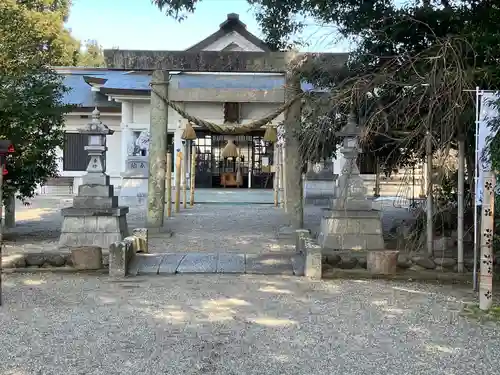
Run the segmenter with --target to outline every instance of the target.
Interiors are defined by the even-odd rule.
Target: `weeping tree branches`
[[[408,149],[414,157],[422,157],[425,151],[423,139],[427,131],[432,135],[436,150],[454,146],[455,135],[464,132],[464,111],[473,104],[473,96],[465,90],[473,88],[473,78],[469,73],[462,56],[471,52],[471,47],[465,40],[458,38],[438,39],[428,48],[419,53],[387,57],[367,56],[360,60],[351,60],[350,68],[356,73],[344,78],[341,82],[331,86],[329,93],[320,98],[309,98],[313,103],[308,106],[310,113],[306,113],[306,119],[302,133],[302,148],[304,155],[324,148],[324,133],[333,134],[345,124],[349,112],[354,110],[363,129],[362,143],[366,152],[372,152],[386,159],[386,163],[396,166],[403,166],[407,161]],[[364,71],[358,66],[362,63],[367,65]]]

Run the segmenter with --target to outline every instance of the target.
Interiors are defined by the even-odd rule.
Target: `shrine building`
[[[148,190],[148,139],[150,123],[151,77],[152,71],[128,71],[104,68],[56,67],[56,71],[64,77],[64,84],[71,90],[65,95],[64,102],[77,106],[66,117],[65,145],[60,151],[59,176],[38,189],[40,194],[75,194],[87,167],[88,158],[84,147],[88,140],[77,131],[91,120],[91,112],[97,107],[101,114],[101,121],[114,131],[113,135],[107,137],[106,171],[120,197],[145,197]],[[285,102],[284,75],[279,73],[222,73],[200,72],[171,72],[167,97],[191,115],[218,124],[246,124],[266,116],[281,106]],[[194,126],[197,138],[193,141],[196,149],[196,186],[200,188],[222,188],[221,177],[225,174],[236,174],[236,166],[233,160],[221,157],[221,153],[228,141],[234,142],[238,150],[240,174],[242,179],[240,188],[260,189],[273,187],[272,166],[275,162],[276,145],[263,140],[265,128],[242,135],[230,135],[218,134]],[[270,47],[248,31],[238,15],[231,13],[216,32],[186,50],[191,52],[204,51],[228,51],[273,52]],[[183,148],[182,134],[186,126],[186,120],[169,107],[167,144],[172,154]],[[332,173],[339,173],[343,160],[333,160]],[[276,126],[283,121],[283,112],[268,125]],[[302,91],[314,90],[310,84],[302,83]]]

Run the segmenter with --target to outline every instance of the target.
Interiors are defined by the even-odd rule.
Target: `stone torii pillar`
[[[285,199],[285,209],[289,216],[290,220],[290,229],[299,229],[303,227],[303,198],[302,163],[299,151],[299,140],[296,133],[300,128],[301,124],[301,100],[296,100],[285,112],[284,128],[285,130],[285,159],[283,165],[285,171],[284,186],[286,190]],[[301,92],[300,78],[293,72],[288,72],[285,76],[285,102],[290,100]]]
[[[162,228],[164,219],[166,159],[167,149],[168,113],[168,105],[152,90],[151,95],[150,128],[149,161],[148,194],[147,203],[148,207],[146,224],[148,228]],[[168,98],[169,71],[155,70],[152,75],[151,84],[161,94]]]

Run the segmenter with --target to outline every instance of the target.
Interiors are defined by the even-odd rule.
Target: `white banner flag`
[[[490,120],[498,116],[498,112],[495,103],[496,101],[500,100],[500,92],[488,92],[482,94],[480,97],[480,103],[476,104],[480,106],[477,140],[477,156],[476,163],[478,170],[478,180],[476,186],[476,204],[481,206],[483,197],[484,171],[489,171],[491,168],[491,162],[488,156],[487,147],[489,138],[495,136],[496,132],[489,125]]]

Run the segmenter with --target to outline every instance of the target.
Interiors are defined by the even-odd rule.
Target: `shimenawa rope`
[[[216,133],[233,134],[242,134],[247,133],[253,130],[256,130],[269,123],[290,107],[295,101],[300,99],[304,94],[302,93],[294,97],[290,100],[279,107],[274,111],[268,115],[262,118],[243,125],[239,124],[238,125],[228,124],[220,125],[195,117],[191,115],[181,108],[174,102],[170,100],[160,93],[154,88],[154,84],[150,84],[153,92],[169,106],[177,112],[184,118],[193,123],[201,127],[207,128],[211,131]]]

